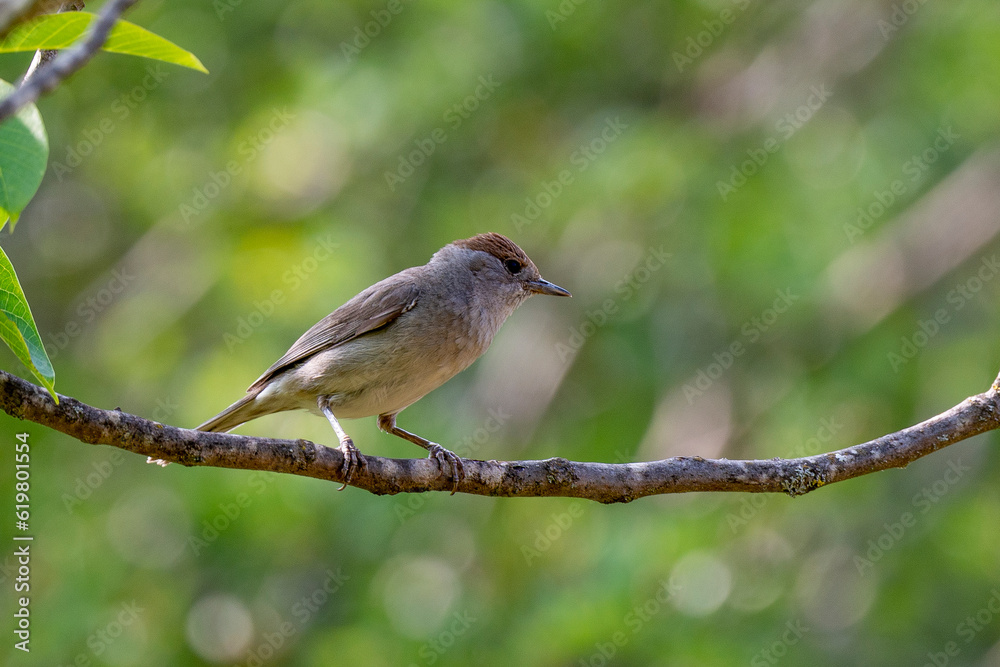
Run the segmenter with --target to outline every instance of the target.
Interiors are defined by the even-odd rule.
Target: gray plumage
[[[428,448],[441,463],[451,462],[457,485],[461,463],[451,452],[395,426],[395,415],[472,364],[488,348],[504,320],[533,293],[569,296],[568,292],[542,279],[535,265],[512,241],[498,234],[488,233],[451,243],[435,253],[426,265],[406,269],[367,288],[308,330],[292,347],[251,385],[246,396],[197,428],[204,431],[227,431],[262,415],[302,408],[328,417],[340,437],[342,448],[357,451],[336,420],[380,415],[379,427]],[[363,464],[363,457],[350,464],[345,456],[348,478],[356,464]]]

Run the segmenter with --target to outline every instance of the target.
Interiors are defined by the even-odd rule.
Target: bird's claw
[[[451,477],[453,484],[451,495],[455,494],[458,488],[459,483],[464,477],[464,467],[461,458],[449,450],[435,443],[430,443],[428,458],[434,458],[438,463],[442,473],[444,473],[446,464],[450,466],[452,473]]]
[[[343,485],[337,491],[342,491],[349,484],[355,472],[358,468],[366,468],[367,464],[366,460],[354,444],[349,437],[340,442],[338,449],[343,453],[344,461],[342,468],[345,480]]]

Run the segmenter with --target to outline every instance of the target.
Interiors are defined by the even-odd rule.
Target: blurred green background
[[[850,446],[921,421],[990,386],[1000,365],[997,339],[1000,206],[1000,7],[994,2],[556,2],[162,2],[145,0],[127,17],[197,53],[212,75],[105,53],[39,104],[52,141],[49,174],[14,235],[0,239],[17,270],[56,369],[60,393],[190,428],[227,406],[306,329],[359,290],[428,256],[453,239],[493,230],[517,240],[549,279],[573,291],[573,300],[532,299],[511,318],[483,360],[403,413],[400,424],[474,458],[627,461],[682,455],[740,458],[794,456]],[[444,494],[381,498],[311,479],[227,470],[149,467],[143,458],[2,417],[5,452],[21,429],[31,434],[34,545],[31,655],[0,647],[10,665],[751,665],[992,664],[1000,661],[999,462],[990,433],[897,470],[869,476],[796,498],[719,493],[652,498],[617,507],[560,499],[496,499]],[[302,412],[252,421],[239,432],[336,444],[327,422]],[[414,458],[422,452],[366,420],[346,424],[367,454]],[[0,558],[6,628],[13,602],[9,545]],[[16,80],[30,59],[25,54],[0,61],[0,78]],[[12,498],[12,466],[0,474],[0,497]],[[4,349],[2,367],[26,377],[28,372]]]

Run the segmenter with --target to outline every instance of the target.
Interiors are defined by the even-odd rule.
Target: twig
[[[58,55],[58,50],[37,50],[30,64],[21,81],[21,85],[31,77],[35,75],[41,68],[49,64]],[[59,4],[54,13],[60,13],[70,11],[82,11],[84,7],[84,2],[80,1],[72,0],[67,2]]]
[[[23,81],[22,85],[0,102],[0,122],[16,114],[22,107],[35,101],[42,95],[55,89],[64,79],[84,66],[105,43],[112,28],[121,15],[139,0],[111,0],[104,7],[88,33],[81,41],[64,51]]]
[[[829,484],[907,464],[951,444],[1000,427],[1000,375],[991,388],[920,424],[847,449],[805,458],[742,461],[679,457],[644,463],[616,464],[572,462],[561,458],[509,462],[464,460],[466,474],[457,491],[471,494],[508,497],[553,496],[584,498],[606,503],[625,502],[649,495],[697,491],[782,492],[795,496]],[[45,390],[0,370],[0,408],[9,415],[45,425],[87,443],[111,445],[141,455],[175,462],[187,466],[206,466],[287,473],[343,483],[341,451],[304,440],[282,440],[204,432],[171,427],[117,410],[102,410],[61,395],[57,406]],[[451,491],[451,478],[441,474],[436,462],[428,459],[391,459],[366,455],[367,465],[356,472],[349,485],[381,495],[403,492]]]

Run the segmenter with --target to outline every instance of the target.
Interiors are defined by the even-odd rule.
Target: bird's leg
[[[428,450],[430,458],[436,459],[443,474],[446,462],[451,466],[453,487],[452,496],[456,492],[460,481],[464,478],[464,468],[461,458],[449,450],[440,445],[396,426],[396,413],[392,414],[383,414],[378,416],[378,425],[381,430],[414,443]]]
[[[354,444],[352,440],[342,428],[329,406],[329,398],[321,395],[318,399],[318,405],[320,409],[330,422],[339,440],[339,449],[344,455],[343,469],[345,481],[343,485],[339,490],[343,490],[350,481],[357,467],[366,467],[366,461]]]

